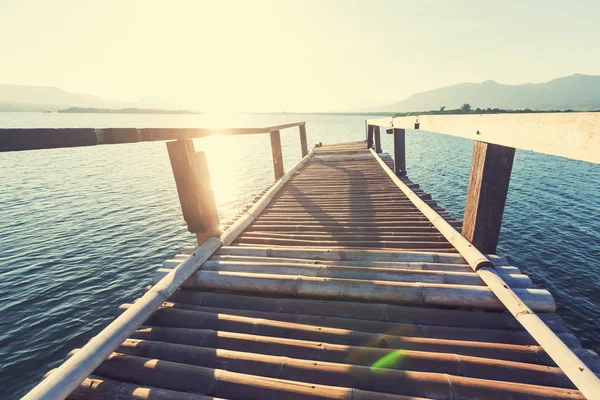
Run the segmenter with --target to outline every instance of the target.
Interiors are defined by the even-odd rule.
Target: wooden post
[[[308,147],[307,142],[306,129],[304,124],[300,125],[299,126],[300,135],[301,149],[302,157],[304,158],[308,153]]]
[[[514,148],[477,141],[475,141],[474,146],[468,191],[462,233],[477,249],[486,254],[494,254],[496,251],[509,184],[515,150]]]
[[[406,176],[405,146],[405,129],[393,128],[392,130],[394,137],[394,171],[397,176]]]
[[[275,180],[279,180],[284,174],[284,170],[282,152],[280,135],[280,131],[276,130],[271,132],[270,133],[272,152],[274,169],[275,176]]]
[[[375,144],[375,149],[376,153],[380,153],[382,152],[381,145],[380,128],[379,126],[375,126],[374,128]]]
[[[189,231],[196,234],[199,246],[203,244],[208,238],[220,236],[219,219],[214,196],[210,182],[210,176],[205,156],[203,152],[196,154],[192,139],[181,139],[175,141],[167,142],[167,147],[176,184],[183,215]]]
[[[367,125],[367,149],[369,149],[373,148],[373,138],[374,126],[372,125]]]

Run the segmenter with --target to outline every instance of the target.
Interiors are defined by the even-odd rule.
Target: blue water
[[[137,299],[161,263],[195,240],[185,228],[164,142],[95,147],[0,153],[0,388],[1,398],[17,398],[37,383],[48,370],[59,365],[70,350],[81,346],[112,319],[119,304]],[[557,300],[559,312],[586,347],[600,352],[600,196],[600,166],[517,150],[499,250],[531,277],[536,286],[549,289]],[[0,113],[0,127],[140,127],[259,126],[302,120],[307,122],[309,144],[362,140],[364,136],[364,116],[275,115],[237,115],[224,118],[195,115],[135,115]],[[196,150],[206,151],[222,222],[231,218],[273,179],[268,134],[243,137],[215,137],[195,140]],[[472,142],[422,131],[407,132],[407,167],[409,175],[455,216],[462,217],[468,181]],[[301,158],[297,130],[282,131],[284,163],[287,170]],[[391,136],[383,135],[383,151],[392,152]]]

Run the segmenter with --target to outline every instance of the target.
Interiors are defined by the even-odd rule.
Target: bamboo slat
[[[182,287],[203,290],[237,290],[250,293],[268,293],[274,295],[309,298],[357,300],[355,301],[380,301],[395,304],[411,304],[447,307],[473,307],[492,310],[501,310],[505,308],[488,287],[459,285],[381,281],[373,281],[353,279],[322,278],[298,275],[294,276],[286,275],[231,272],[216,272],[199,270],[184,283]],[[556,304],[548,291],[537,289],[515,289],[516,293],[533,309],[543,312],[553,312]],[[154,277],[154,282],[158,281],[171,270],[159,269]]]
[[[68,400],[129,400],[133,399],[140,400],[224,400],[215,397],[164,389],[151,386],[133,384],[91,375],[87,378],[68,396]]]

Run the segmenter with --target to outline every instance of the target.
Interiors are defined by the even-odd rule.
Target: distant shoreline
[[[188,110],[172,110],[152,109],[132,108],[110,109],[96,108],[92,108],[70,107],[72,108],[58,110],[57,113],[94,113],[117,114],[201,114],[201,113]]]

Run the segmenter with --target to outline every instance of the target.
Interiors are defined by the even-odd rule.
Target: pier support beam
[[[305,125],[299,125],[300,138],[301,148],[301,152],[303,159],[308,153],[308,147],[307,142],[306,129]]]
[[[280,135],[280,131],[276,130],[271,132],[270,133],[271,144],[274,168],[275,180],[279,180],[284,174],[284,170],[282,152]]]
[[[210,181],[210,176],[204,152],[196,153],[192,139],[181,139],[175,141],[167,142],[167,147],[174,176],[184,219],[190,232],[196,234],[198,244],[202,245],[208,238],[220,236],[219,219],[213,192]]]
[[[514,148],[477,141],[474,144],[472,161],[462,233],[475,247],[485,254],[494,254],[497,246],[509,184],[515,150]]]
[[[380,127],[378,126],[374,126],[375,145],[375,149],[376,153],[382,153],[381,142]]]
[[[406,176],[405,143],[405,129],[393,128],[392,131],[394,139],[394,169],[395,175],[399,177]]]
[[[367,149],[369,149],[373,148],[373,138],[374,126],[372,125],[367,125]]]

